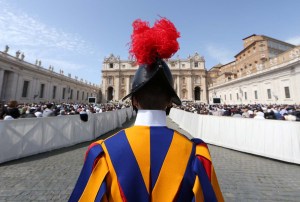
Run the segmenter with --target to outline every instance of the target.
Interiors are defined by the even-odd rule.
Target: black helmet
[[[176,29],[172,22],[171,22],[165,18],[163,18],[158,21],[156,21],[153,27],[149,27],[149,23],[140,20],[140,19],[133,21],[133,33],[131,36],[132,40],[131,45],[130,52],[133,57],[137,59],[137,63],[139,64],[139,67],[135,74],[132,85],[132,88],[130,93],[121,100],[123,100],[131,96],[142,88],[153,79],[157,79],[158,77],[162,80],[170,93],[172,102],[178,105],[181,105],[181,101],[173,87],[173,78],[170,70],[166,63],[162,60],[170,58],[180,47],[176,39],[180,37],[180,33]]]
[[[132,85],[131,92],[122,99],[123,100],[131,96],[136,92],[140,90],[143,86],[151,80],[157,78],[157,76],[161,77],[163,81],[165,81],[166,85],[168,88],[170,92],[171,96],[171,101],[177,105],[181,105],[181,101],[179,97],[177,96],[176,92],[173,87],[173,78],[170,70],[166,63],[161,59],[157,59],[157,60],[154,64],[150,65],[144,64],[145,65],[140,65],[138,69],[135,74]]]

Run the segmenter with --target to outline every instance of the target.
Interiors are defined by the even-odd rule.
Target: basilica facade
[[[204,58],[197,53],[185,59],[170,59],[166,62],[171,70],[173,77],[174,83],[174,87],[179,97],[183,100],[193,100],[201,102],[207,103],[207,88],[205,63]],[[126,60],[122,60],[112,54],[109,57],[105,58],[103,63],[102,70],[102,86],[103,98],[105,98],[105,101],[116,100],[122,99],[125,95],[129,94],[131,87],[134,75],[138,67],[138,66],[134,61]]]

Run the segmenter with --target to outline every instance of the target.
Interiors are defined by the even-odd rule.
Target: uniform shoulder
[[[169,129],[174,131],[174,134],[178,135],[179,136],[180,136],[187,141],[192,142],[191,139],[190,139],[185,135],[176,130],[169,128]]]
[[[91,148],[98,147],[101,149],[102,149],[104,143],[111,138],[116,137],[122,133],[122,131],[123,131],[125,130],[121,130],[111,136],[108,137],[104,139],[98,140],[90,144],[88,148],[88,152]]]
[[[210,161],[211,161],[211,158],[208,146],[207,145],[202,139],[194,138],[193,140],[192,138],[192,142],[196,145],[196,156],[200,156],[205,158]]]
[[[126,129],[121,129],[123,130],[120,130],[112,135],[102,140],[101,144],[106,142],[106,141],[117,137],[123,134],[124,134],[125,130]]]
[[[197,145],[203,145],[207,146],[207,145],[202,139],[198,138],[192,138],[191,141]]]

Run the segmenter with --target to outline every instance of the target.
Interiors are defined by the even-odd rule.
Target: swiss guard
[[[164,59],[169,59],[180,48],[177,40],[180,36],[173,23],[165,18],[161,18],[150,28],[149,23],[138,19],[133,22],[133,31],[130,52],[140,67],[135,74],[130,94],[122,99],[130,98],[134,108],[138,111],[134,126],[125,129],[106,139],[92,143],[87,150],[84,165],[69,201],[96,201],[137,202],[206,201],[224,201],[221,192],[208,148],[205,142],[199,139],[190,140],[178,132],[166,126],[166,117],[173,103],[179,105],[181,101],[173,87],[173,80],[171,72]]]

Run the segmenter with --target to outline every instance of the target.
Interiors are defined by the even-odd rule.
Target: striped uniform
[[[121,131],[107,139],[98,141],[90,145],[87,152],[84,165],[78,180],[69,201],[113,201],[144,202],[151,201],[155,202],[182,201],[224,201],[218,183],[207,145],[201,139],[196,139],[190,140],[178,132],[163,126],[134,126]]]

